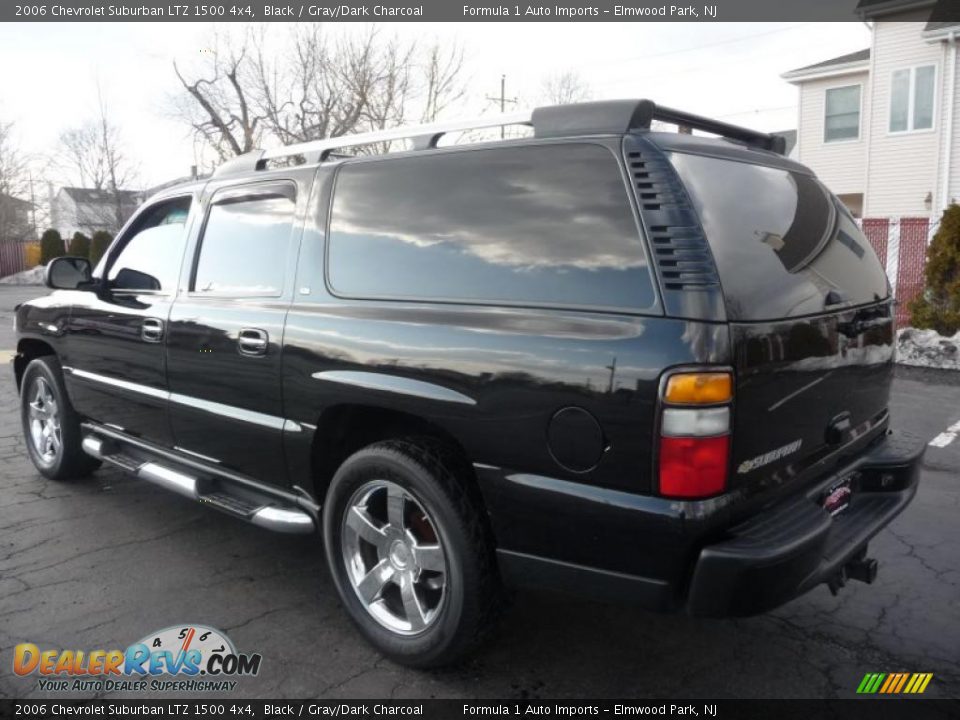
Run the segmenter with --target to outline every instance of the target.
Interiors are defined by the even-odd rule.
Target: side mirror
[[[46,267],[44,278],[44,284],[48,287],[54,289],[84,289],[83,286],[92,284],[92,265],[88,259],[81,257],[66,256],[53,259]]]

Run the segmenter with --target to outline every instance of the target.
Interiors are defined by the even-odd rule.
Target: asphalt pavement
[[[742,620],[708,620],[652,614],[628,607],[536,593],[519,594],[495,638],[462,667],[438,672],[409,671],[384,659],[363,642],[339,606],[317,538],[276,535],[242,523],[110,469],[75,483],[45,481],[30,465],[21,436],[12,374],[0,381],[0,697],[84,697],[39,691],[36,676],[18,677],[12,671],[12,646],[27,641],[49,649],[121,649],[158,629],[198,622],[224,630],[241,651],[263,654],[260,675],[242,680],[235,696],[271,698],[674,698],[851,697],[866,672],[932,672],[925,697],[960,697],[960,439],[943,447],[929,447],[915,503],[871,544],[871,555],[881,562],[875,585],[851,584],[834,598],[824,585],[768,615]],[[894,424],[930,440],[960,419],[960,373],[899,369],[891,403]],[[13,351],[12,307],[41,289],[0,287],[0,351]]]

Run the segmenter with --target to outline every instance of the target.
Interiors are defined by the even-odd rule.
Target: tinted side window
[[[844,305],[865,304],[888,296],[886,275],[870,244],[840,203],[813,176],[771,167],[673,152],[670,159],[680,174],[698,212],[717,264],[731,320],[768,320],[820,313]]]
[[[173,292],[176,288],[186,237],[186,222],[192,200],[188,197],[160,204],[146,212],[138,223],[134,235],[125,245],[111,267],[107,277],[113,290]]]
[[[238,296],[277,296],[281,294],[294,221],[295,201],[285,194],[259,194],[227,198],[211,205],[201,241],[200,252],[192,288],[195,292]]]
[[[602,146],[584,143],[473,150],[347,164],[339,173],[334,193],[328,249],[328,279],[334,292],[353,297],[374,297],[648,309],[656,302],[647,260],[619,167],[613,154]]]

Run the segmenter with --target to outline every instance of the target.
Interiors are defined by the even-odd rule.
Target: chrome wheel
[[[443,605],[448,575],[446,557],[434,524],[420,503],[407,491],[396,483],[383,480],[375,480],[364,484],[353,495],[347,504],[340,530],[342,551],[348,577],[355,593],[368,612],[379,624],[398,634],[413,635],[424,631],[436,620]]]
[[[53,464],[61,452],[62,442],[59,407],[48,383],[43,377],[37,377],[31,388],[28,416],[29,420],[30,439],[39,458],[46,464]]]

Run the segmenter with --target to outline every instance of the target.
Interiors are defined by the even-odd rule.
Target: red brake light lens
[[[729,455],[729,435],[710,437],[662,437],[660,441],[659,458],[659,477],[660,493],[665,496],[683,498],[697,498],[717,495],[725,490]]]

